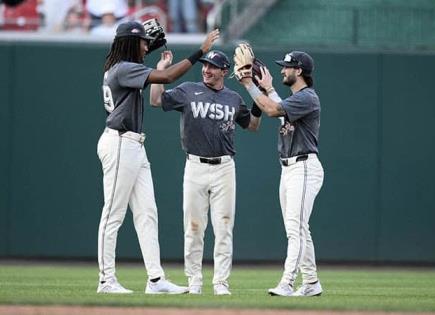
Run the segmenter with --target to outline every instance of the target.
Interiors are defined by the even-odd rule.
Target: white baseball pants
[[[307,160],[296,162],[296,157],[287,159],[289,166],[282,166],[280,186],[280,202],[288,241],[287,256],[285,261],[284,272],[281,281],[287,283],[293,286],[299,270],[302,275],[303,283],[312,283],[318,281],[314,247],[309,228],[309,219],[312,212],[314,201],[321,188],[323,182],[324,174],[322,166],[316,154],[309,154]]]
[[[160,263],[160,252],[158,238],[158,218],[150,165],[143,145],[144,135],[126,131],[121,137],[116,130],[106,128],[99,140],[97,152],[102,164],[104,191],[104,205],[99,226],[98,239],[98,245],[99,277],[101,282],[115,277],[115,254],[118,231],[124,219],[129,204],[133,215],[134,225],[139,241],[146,269],[150,279],[165,276]]]
[[[200,162],[198,157],[189,155],[185,167],[183,188],[184,232],[184,245],[185,273],[189,281],[189,285],[203,285],[202,266],[204,243],[204,233],[206,229],[208,220],[208,211],[210,207],[211,219],[215,238],[214,251],[214,271],[213,284],[223,283],[227,285],[232,266],[233,244],[233,231],[235,212],[236,185],[234,160],[229,156],[222,157],[222,164],[214,165]]]

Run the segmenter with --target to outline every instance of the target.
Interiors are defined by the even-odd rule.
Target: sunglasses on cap
[[[302,62],[301,62],[294,57],[291,53],[287,53],[284,58],[284,62],[289,63],[295,64],[290,66],[295,66],[299,67],[302,66]]]

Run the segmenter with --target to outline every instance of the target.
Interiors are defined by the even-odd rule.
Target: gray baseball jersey
[[[143,120],[143,102],[142,89],[146,87],[147,83],[147,79],[150,73],[153,69],[147,67],[142,64],[122,61],[111,68],[104,74],[103,92],[105,108],[108,114],[106,122],[106,126],[112,129],[123,131],[132,131],[137,133],[141,133]]]
[[[278,149],[281,158],[286,158],[303,154],[312,153],[318,153],[318,142],[320,123],[320,101],[314,89],[310,88],[305,88],[283,100],[280,104],[285,112],[284,121],[279,130]]]
[[[203,83],[185,82],[171,90],[165,91],[162,95],[162,106],[164,111],[175,110],[181,112],[180,131],[183,150],[187,153],[205,157],[214,157],[235,154],[234,143],[234,137],[235,123],[239,124],[242,128],[247,128],[250,121],[250,112],[239,94],[225,87],[221,90],[216,91],[208,87]]]

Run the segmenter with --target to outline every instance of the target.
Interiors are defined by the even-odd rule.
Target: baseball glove
[[[258,81],[256,80],[256,76],[262,79],[261,68],[262,67],[266,67],[266,65],[259,59],[255,57],[253,61],[252,68],[252,78],[253,82],[261,91],[265,92],[265,90],[260,86]]]
[[[252,72],[253,64],[255,56],[250,45],[246,43],[241,43],[236,47],[233,59],[235,64],[234,67],[234,75],[239,81],[244,78],[248,77],[252,78]]]
[[[145,31],[146,35],[152,38],[149,42],[148,47],[148,53],[150,53],[155,50],[163,46],[166,48],[166,44],[165,33],[162,27],[157,20],[158,19],[153,18],[152,19],[146,20],[143,24]]]

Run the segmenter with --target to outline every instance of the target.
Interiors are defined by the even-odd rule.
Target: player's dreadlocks
[[[121,61],[125,61],[137,63],[142,63],[143,61],[140,50],[140,38],[132,36],[127,36],[125,37],[115,38],[111,47],[110,51],[106,57],[104,68],[104,72],[110,69],[112,66]]]

